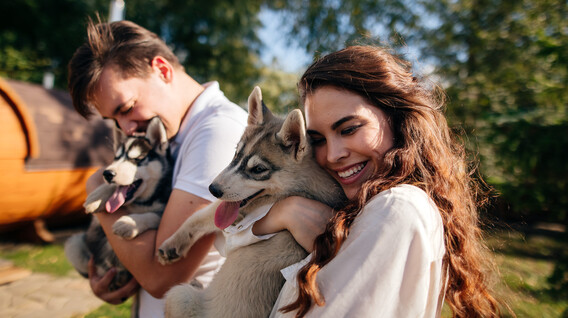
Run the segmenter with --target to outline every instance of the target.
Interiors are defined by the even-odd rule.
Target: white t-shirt
[[[172,184],[173,188],[185,191],[211,201],[216,200],[207,189],[213,180],[230,162],[233,157],[237,144],[241,137],[247,122],[247,114],[242,108],[228,100],[220,89],[218,82],[210,82],[203,85],[205,89],[194,102],[181,124],[179,132],[171,144],[172,153],[175,159]],[[193,277],[205,286],[209,284],[216,272],[223,263],[224,259],[213,247]],[[139,318],[155,318],[164,316],[164,300],[154,298],[144,290],[140,290],[139,297]]]
[[[337,255],[318,272],[317,281],[326,303],[323,307],[313,306],[305,317],[374,317],[407,317],[411,318],[424,317],[439,317],[443,299],[440,295],[446,283],[442,281],[442,259],[445,253],[443,224],[437,207],[421,189],[408,185],[402,185],[380,193],[370,200],[353,223],[348,236]],[[278,309],[293,302],[297,295],[296,273],[308,261],[306,259],[283,270],[286,282],[273,309],[270,317],[294,317],[295,312],[283,314]]]

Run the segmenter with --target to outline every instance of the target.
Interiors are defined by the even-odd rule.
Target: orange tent
[[[0,232],[43,221],[60,220],[83,214],[82,204],[85,198],[84,187],[88,177],[112,158],[109,130],[106,123],[101,119],[87,121],[74,111],[69,94],[63,91],[49,90],[38,85],[10,80],[0,79]]]

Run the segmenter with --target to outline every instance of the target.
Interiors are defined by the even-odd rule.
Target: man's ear
[[[165,81],[167,83],[171,81],[173,77],[173,67],[169,62],[168,60],[161,56],[156,56],[152,59],[151,64],[152,70],[158,73],[161,79]]]

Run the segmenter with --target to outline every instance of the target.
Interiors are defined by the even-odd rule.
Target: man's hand
[[[115,305],[121,304],[131,296],[135,294],[139,287],[138,283],[134,278],[125,285],[119,289],[114,291],[109,291],[109,286],[113,278],[116,274],[116,269],[112,268],[106,273],[102,277],[97,275],[93,258],[90,258],[88,265],[88,273],[90,285],[93,292],[97,297],[106,302]]]

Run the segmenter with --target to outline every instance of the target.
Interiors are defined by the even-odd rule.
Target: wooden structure
[[[112,158],[108,125],[101,119],[88,121],[77,114],[73,108],[69,94],[63,91],[49,90],[37,85],[0,78],[0,233],[33,225],[38,232],[44,222],[71,220],[75,217],[84,215],[82,204],[85,199],[85,182],[92,173]]]

